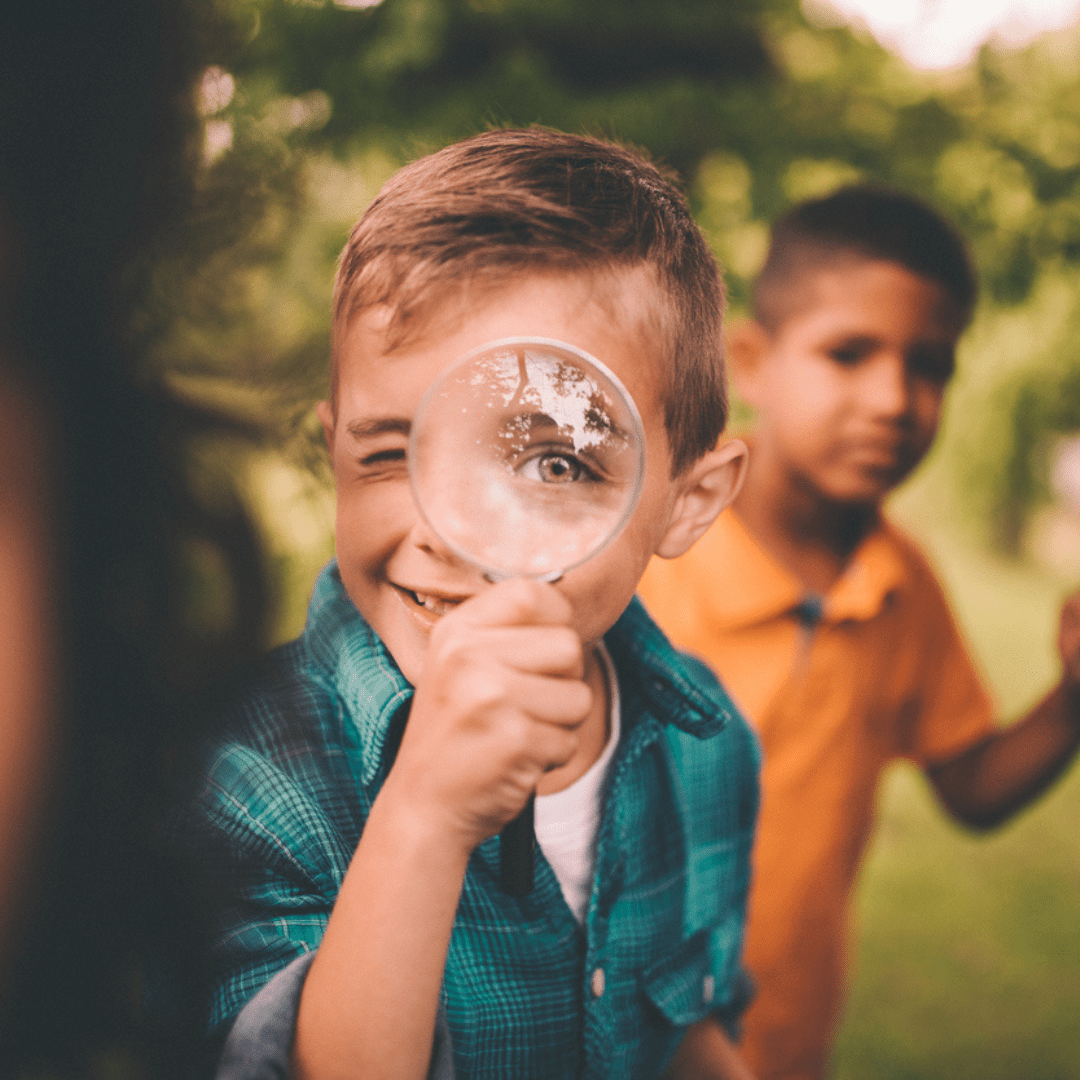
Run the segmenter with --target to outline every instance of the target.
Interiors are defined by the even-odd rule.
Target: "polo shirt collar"
[[[311,657],[342,700],[360,741],[361,760],[359,765],[363,782],[371,784],[388,768],[398,740],[390,734],[404,721],[413,690],[383,643],[353,605],[341,581],[335,559],[319,574],[309,608],[303,639]],[[736,710],[726,692],[713,680],[703,680],[695,662],[674,649],[636,598],[604,638],[619,675],[621,693],[633,684],[650,703],[652,712],[660,719],[701,738],[713,735],[732,717]],[[634,717],[623,717],[629,727]]]
[[[843,574],[825,596],[824,615],[829,622],[851,621],[864,621],[874,618],[881,612],[890,596],[902,588],[908,580],[907,566],[894,533],[884,521],[879,521],[878,527],[865,538],[856,550]]]
[[[704,600],[717,624],[729,628],[758,624],[791,612],[807,599],[807,590],[758,543],[732,508],[727,509],[700,543],[702,550],[695,554],[717,570],[703,582]],[[891,527],[884,520],[861,542],[844,572],[822,600],[822,617],[829,622],[870,620],[881,611],[889,596],[905,584],[908,574],[900,547]]]

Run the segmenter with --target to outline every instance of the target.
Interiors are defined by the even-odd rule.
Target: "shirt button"
[[[602,967],[598,967],[592,972],[591,983],[591,990],[594,997],[599,999],[604,994],[605,986],[605,974]]]
[[[714,997],[715,983],[714,976],[710,974],[703,977],[703,983],[702,998],[705,1005],[710,1005]]]

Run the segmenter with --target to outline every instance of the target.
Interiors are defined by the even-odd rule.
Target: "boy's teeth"
[[[446,602],[433,597],[420,594],[414,592],[413,595],[418,604],[422,606],[431,613],[441,614],[448,610],[451,605]]]

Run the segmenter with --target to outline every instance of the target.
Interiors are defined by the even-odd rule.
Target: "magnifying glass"
[[[445,546],[495,581],[517,576],[552,582],[597,554],[621,532],[640,498],[645,470],[645,438],[637,408],[617,377],[598,360],[570,344],[547,338],[516,337],[490,342],[460,358],[428,389],[413,420],[408,456],[411,487],[420,513]],[[524,895],[532,888],[534,839],[532,801],[501,833],[500,882],[510,895]]]

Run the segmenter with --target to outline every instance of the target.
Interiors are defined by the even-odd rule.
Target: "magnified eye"
[[[548,449],[542,449],[532,454],[516,464],[514,471],[524,479],[546,484],[564,484],[597,479],[597,474],[575,455],[567,451]]]

